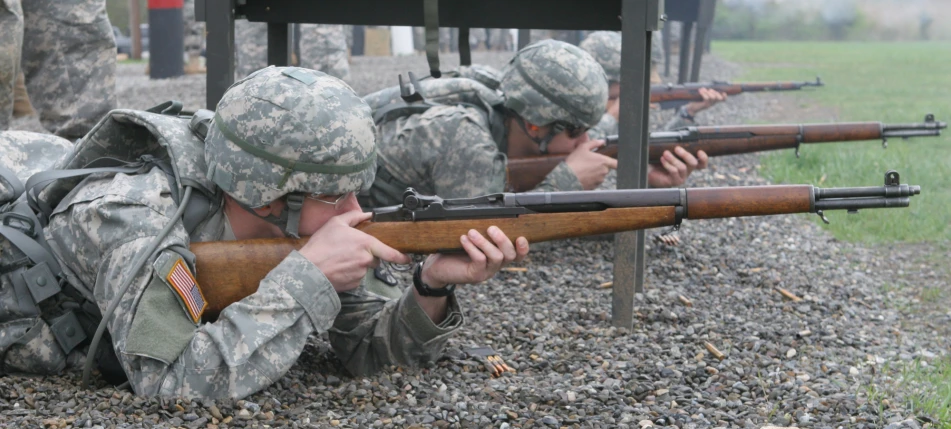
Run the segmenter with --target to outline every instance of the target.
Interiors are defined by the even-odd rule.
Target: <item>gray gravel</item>
[[[457,289],[467,311],[468,325],[451,343],[445,358],[425,369],[391,368],[370,378],[349,377],[322,338],[313,337],[296,366],[273,386],[245,400],[197,401],[145,398],[107,387],[94,391],[80,391],[77,373],[43,379],[13,376],[0,378],[0,425],[15,427],[177,426],[190,428],[262,426],[319,427],[676,427],[681,428],[786,426],[828,428],[921,428],[921,423],[905,404],[896,368],[917,359],[926,363],[948,352],[948,307],[921,302],[922,290],[946,285],[947,272],[921,260],[932,246],[869,247],[837,241],[805,215],[684,222],[678,247],[650,243],[647,272],[648,292],[635,298],[636,323],[632,330],[610,327],[611,290],[601,286],[612,279],[614,245],[612,241],[570,240],[539,247],[522,266],[526,272],[505,272],[483,285]],[[192,108],[204,104],[203,75],[163,81],[148,81],[141,66],[122,65],[118,84],[120,105],[144,109],[174,96]],[[395,83],[395,75],[410,68],[425,73],[425,58],[417,56],[397,58],[353,58],[354,87],[362,94]],[[690,186],[764,185],[755,154],[714,159],[711,167],[692,176]],[[789,102],[783,95],[742,95],[705,113],[699,120],[710,125],[755,121],[772,104]],[[477,346],[491,346],[516,372],[493,378],[461,350]],[[738,68],[713,58],[705,59],[705,79],[735,77]],[[475,60],[501,66],[505,55],[475,53]],[[718,361],[704,345],[709,342],[726,356]],[[798,303],[783,298],[780,287],[802,298]],[[878,183],[879,178],[857,178],[857,185]]]

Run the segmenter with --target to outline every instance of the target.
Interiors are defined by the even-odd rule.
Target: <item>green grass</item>
[[[922,122],[925,113],[934,113],[938,121],[949,122],[951,116],[951,43],[925,42],[903,43],[759,42],[716,42],[713,47],[714,54],[742,65],[745,73],[739,80],[808,80],[820,75],[827,86],[798,93],[796,99],[808,113],[835,112],[824,117],[809,118],[814,122],[849,121],[880,121],[886,123]],[[866,242],[946,242],[951,240],[951,129],[939,138],[929,137],[906,140],[892,139],[884,151],[878,142],[862,142],[804,145],[801,150],[802,158],[796,159],[790,150],[764,155],[762,162],[765,174],[776,183],[805,183],[823,186],[881,186],[887,169],[898,169],[903,183],[922,185],[922,195],[913,198],[910,209],[865,210],[854,216],[841,212],[827,214],[832,224],[827,228],[839,239]]]
[[[912,389],[909,400],[913,414],[928,416],[935,419],[937,423],[936,427],[940,429],[951,429],[951,382],[951,358],[947,357],[933,361],[931,365],[922,366],[920,361],[909,365],[902,371],[902,381],[906,388]]]

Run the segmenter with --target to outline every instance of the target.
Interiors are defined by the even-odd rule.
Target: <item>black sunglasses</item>
[[[552,127],[553,134],[557,134],[563,131],[567,132],[568,136],[573,139],[579,137],[590,129],[590,127],[579,127],[569,123],[559,121],[554,123]]]

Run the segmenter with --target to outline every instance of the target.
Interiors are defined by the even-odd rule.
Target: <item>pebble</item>
[[[387,366],[376,375],[351,377],[320,335],[309,339],[298,363],[273,385],[242,400],[197,401],[144,398],[110,388],[82,391],[75,373],[41,379],[11,375],[0,378],[0,422],[11,427],[55,426],[320,427],[640,427],[662,426],[683,428],[788,426],[819,427],[856,427],[921,428],[897,392],[883,408],[870,402],[864,386],[879,385],[885,393],[900,388],[883,368],[946,357],[951,336],[933,332],[951,321],[951,313],[918,308],[921,288],[942,288],[948,281],[934,269],[919,269],[918,254],[938,254],[939,250],[891,246],[886,249],[838,241],[805,215],[685,221],[678,235],[682,244],[671,248],[648,239],[645,293],[634,296],[635,324],[620,329],[611,325],[612,290],[599,287],[613,278],[614,240],[568,240],[537,247],[522,264],[527,272],[504,272],[480,286],[456,289],[468,324],[447,343],[447,354],[474,346],[490,346],[515,370],[493,379],[477,362],[443,358],[421,369]],[[186,108],[204,107],[204,75],[149,81],[141,64],[119,65],[117,84],[120,107],[147,108],[173,97],[184,101]],[[796,115],[802,103],[796,95],[767,93],[739,95],[697,116],[706,125],[777,121]],[[428,74],[424,55],[394,58],[353,56],[353,86],[360,95],[394,84],[398,73]],[[714,158],[709,168],[693,173],[687,185],[696,187],[764,185],[757,154]],[[701,79],[735,80],[743,70],[714,57],[705,57]],[[473,51],[473,62],[504,66],[508,55]],[[855,177],[847,186],[881,185],[878,177]],[[783,288],[803,298],[798,304],[787,301],[774,289]],[[707,341],[727,355],[721,362],[704,348]],[[441,54],[443,67],[458,63],[458,55]],[[651,112],[653,124],[663,122],[670,112]],[[614,188],[617,176],[610,174],[603,188]],[[689,297],[692,307],[679,305],[677,296]],[[411,279],[403,273],[396,273],[406,285]],[[646,231],[650,237],[668,228]]]

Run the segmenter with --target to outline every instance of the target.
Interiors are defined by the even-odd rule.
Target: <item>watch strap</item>
[[[456,284],[450,284],[442,288],[433,288],[423,282],[421,277],[423,262],[419,262],[416,266],[413,276],[413,283],[416,290],[421,296],[434,297],[446,297],[454,294]]]

